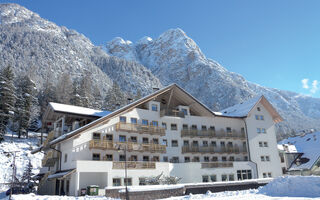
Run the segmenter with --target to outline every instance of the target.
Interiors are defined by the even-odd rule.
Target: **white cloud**
[[[314,94],[315,93],[317,92],[318,88],[318,83],[320,83],[316,80],[315,79],[312,83],[312,89],[311,87],[310,92]]]
[[[309,89],[309,87],[308,83],[309,79],[306,78],[301,80],[302,84],[302,87],[305,89]]]

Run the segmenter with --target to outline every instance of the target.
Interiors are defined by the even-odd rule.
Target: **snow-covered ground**
[[[9,152],[16,151],[16,162],[15,160],[17,171],[17,176],[19,179],[22,175],[30,159],[33,166],[33,173],[38,175],[41,165],[41,161],[43,157],[43,153],[31,154],[31,148],[35,148],[38,144],[38,140],[36,137],[38,133],[30,133],[28,139],[21,138],[21,139],[17,138],[15,134],[13,139],[10,134],[7,134],[4,141],[0,145],[0,193],[7,190],[9,186],[5,184],[11,182],[12,171],[12,167],[11,165],[13,160],[13,156],[3,152]]]

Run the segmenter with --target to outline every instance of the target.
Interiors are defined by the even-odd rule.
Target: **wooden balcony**
[[[171,116],[176,117],[185,118],[185,116],[184,112],[178,110],[172,109],[162,109],[164,110],[160,110],[160,117],[167,116]]]
[[[201,163],[201,168],[232,168],[233,166],[233,162],[208,162],[204,163]]]
[[[131,152],[132,151],[146,152],[157,153],[166,153],[166,147],[165,145],[153,144],[150,143],[146,144],[142,144],[130,142],[117,142],[102,140],[91,140],[89,143],[89,148],[92,149],[111,150],[118,150],[119,146],[122,150],[123,148],[123,146],[126,145],[127,151]]]
[[[42,167],[53,167],[55,164],[59,159],[58,157],[54,157],[54,155],[52,151],[49,151],[44,157],[42,160]]]
[[[231,139],[246,139],[245,134],[238,131],[233,130],[232,132],[227,132],[223,130],[218,131],[210,130],[202,130],[184,129],[186,130],[181,130],[181,137],[189,137],[194,138],[192,137],[207,138],[212,138]]]
[[[142,162],[132,161],[128,161],[126,162],[127,164],[127,169],[155,169],[156,167],[156,163],[154,162]],[[125,163],[124,161],[113,161],[113,169],[125,169]]]
[[[183,146],[182,149],[182,153],[216,153],[223,154],[227,153],[228,154],[232,154],[247,153],[247,150],[245,149],[240,150],[238,146],[228,147],[219,147],[221,148],[210,146]]]
[[[120,122],[116,124],[116,131],[133,132],[142,134],[146,134],[164,136],[165,134],[165,129],[161,127],[157,126],[146,125],[138,124],[126,123]]]

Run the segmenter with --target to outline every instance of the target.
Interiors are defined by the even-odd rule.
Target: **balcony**
[[[160,110],[160,117],[166,116],[170,116],[184,118],[185,116],[184,112],[182,111],[177,110],[173,109],[174,110],[170,109],[162,109],[164,110]]]
[[[54,157],[54,155],[52,151],[49,151],[44,157],[42,160],[42,167],[53,167],[55,164],[59,159],[58,157]]]
[[[154,162],[140,162],[132,161],[128,161],[126,162],[127,164],[127,169],[156,169],[156,163]],[[114,161],[113,163],[113,167],[111,168],[116,169],[125,169],[125,163],[124,161]]]
[[[155,126],[146,125],[127,123],[120,122],[116,124],[116,131],[133,132],[142,134],[146,134],[164,136],[165,134],[165,129],[161,127]]]
[[[89,144],[89,148],[92,149],[111,150],[118,150],[118,147],[120,147],[124,145],[126,145],[127,149],[127,151],[131,152],[132,151],[146,152],[157,153],[166,153],[166,147],[165,145],[153,144],[150,143],[146,144],[142,144],[130,142],[117,142],[102,140],[90,140]]]
[[[245,134],[246,133],[244,133],[234,130],[231,132],[226,132],[223,130],[218,131],[210,130],[204,130],[188,129],[184,129],[186,130],[181,130],[181,137],[189,137],[194,138],[192,137],[208,138],[212,138],[231,139],[246,139]]]
[[[232,168],[233,166],[233,162],[208,162],[204,163],[201,163],[201,168]]]
[[[226,147],[222,147],[218,148],[213,146],[183,146],[182,149],[182,153],[217,153],[224,154],[222,153],[232,154],[247,153],[247,150],[245,149],[240,150],[238,146]]]

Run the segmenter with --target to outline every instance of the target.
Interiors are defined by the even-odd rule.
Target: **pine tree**
[[[106,95],[104,100],[103,109],[106,110],[113,111],[127,104],[126,97],[126,96],[121,90],[118,84],[117,83],[113,83],[113,85],[111,89],[109,89]]]
[[[27,186],[27,188],[32,189],[32,185],[33,181],[32,180],[32,176],[35,174],[33,173],[32,172],[33,167],[30,159],[28,159],[28,164],[25,169],[21,178],[21,183],[25,186]]]
[[[134,98],[134,100],[138,100],[138,99],[142,98],[141,90],[139,89],[138,89],[136,94]]]
[[[71,104],[77,106],[82,106],[82,100],[79,93],[80,93],[80,88],[79,90],[80,85],[78,81],[75,81],[73,85],[73,90],[70,101]]]
[[[63,73],[61,77],[60,77],[58,82],[56,88],[57,101],[60,103],[66,104],[70,104],[70,101],[72,97],[73,89],[73,83],[69,74],[67,73]]]
[[[92,87],[92,83],[93,85],[91,78],[92,78],[91,75],[87,75],[81,78],[83,79],[80,80],[79,95],[80,96],[82,105],[80,106],[92,108],[92,103],[94,102],[94,98],[92,94],[91,95]]]
[[[48,78],[44,84],[43,87],[42,91],[39,92],[38,96],[39,104],[41,108],[41,116],[45,111],[49,102],[56,102],[57,99],[55,91],[56,91],[55,87],[52,83],[53,81]]]
[[[6,128],[9,122],[13,115],[15,109],[14,107],[16,99],[14,81],[14,75],[11,67],[9,64],[9,66],[2,69],[0,73],[0,141],[4,140],[3,139],[3,136],[6,130]]]
[[[18,137],[20,138],[22,133],[26,134],[26,137],[28,137],[28,130],[30,125],[31,117],[31,111],[32,107],[35,102],[35,86],[34,82],[30,80],[29,76],[26,76],[18,78],[17,83],[17,100],[15,105],[16,109],[15,116],[15,122],[18,123]]]

